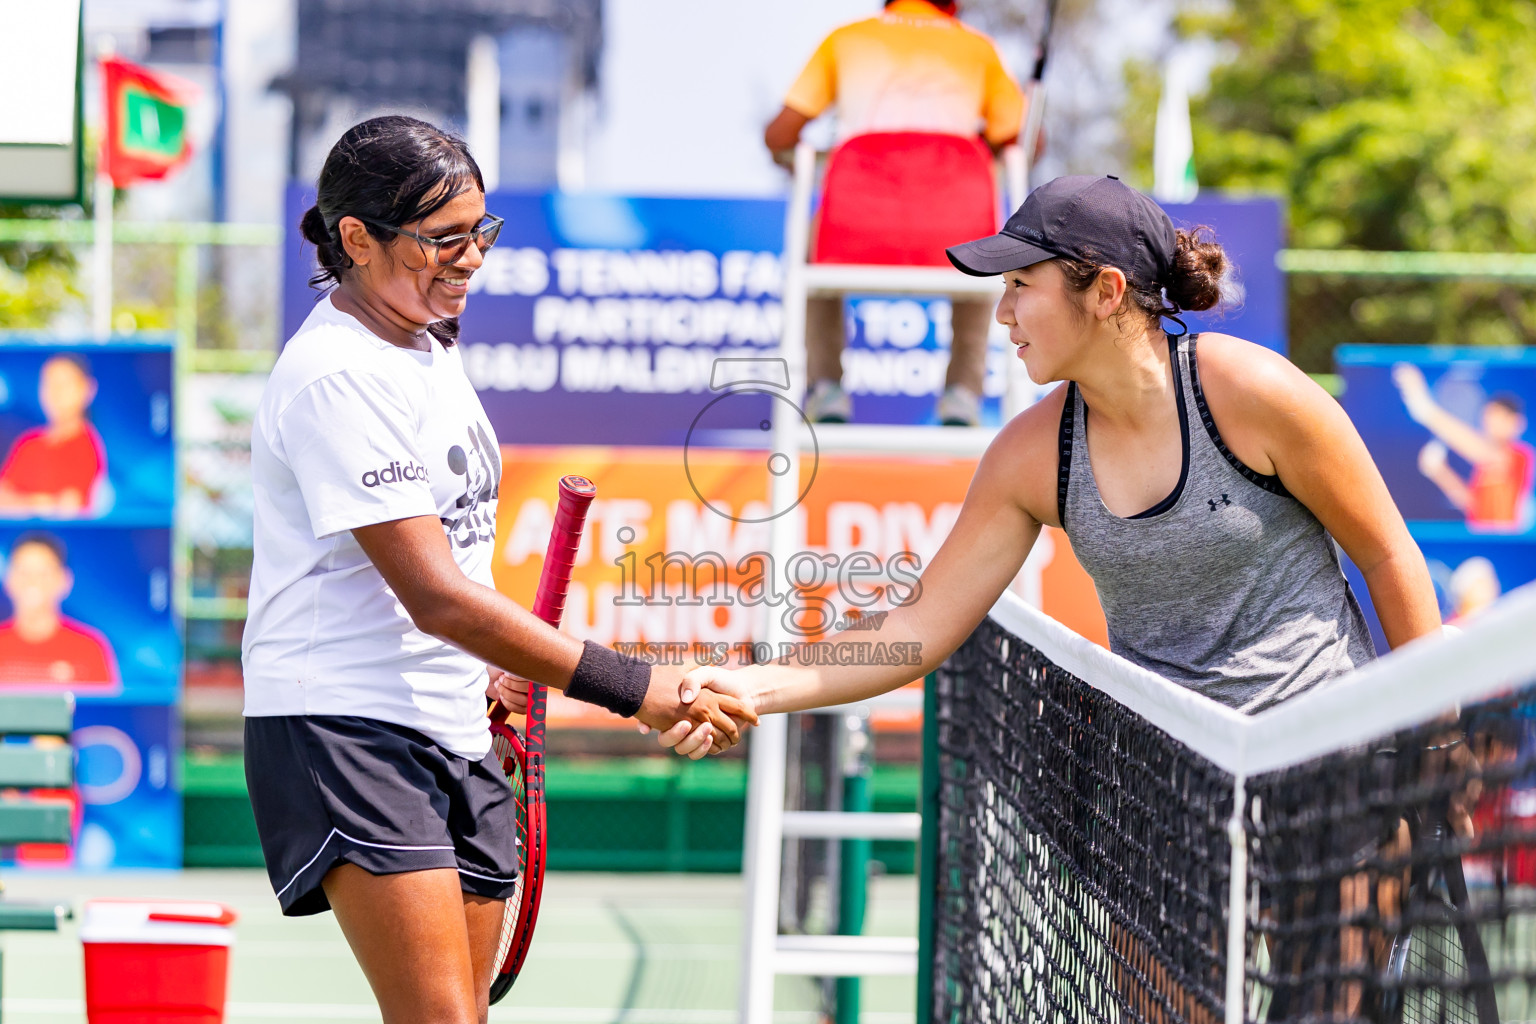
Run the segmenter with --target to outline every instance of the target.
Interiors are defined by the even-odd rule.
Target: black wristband
[[[640,709],[649,686],[651,671],[650,666],[636,658],[624,656],[596,642],[589,640],[584,642],[583,654],[565,691],[567,696],[602,707],[624,717],[633,717]]]

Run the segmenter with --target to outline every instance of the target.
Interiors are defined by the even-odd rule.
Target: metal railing
[[[265,348],[217,348],[199,344],[199,313],[205,283],[203,253],[210,248],[249,247],[271,250],[280,244],[285,234],[275,225],[140,222],[126,221],[113,224],[114,245],[125,249],[131,246],[160,246],[173,248],[169,318],[175,342],[174,357],[178,445],[190,443],[182,433],[185,417],[187,384],[191,375],[205,373],[238,374],[268,372],[276,357],[275,343]],[[238,597],[192,597],[190,585],[191,551],[179,522],[175,540],[175,603],[184,619],[237,621],[246,615],[246,600]],[[90,247],[95,241],[95,224],[87,220],[0,219],[0,243]]]
[[[204,248],[242,246],[268,248],[279,246],[285,234],[276,225],[142,222],[125,221],[113,224],[114,244],[123,246],[138,245],[169,246],[175,248],[172,317],[179,371],[232,373],[263,372],[271,367],[276,354],[275,350],[198,347],[199,296],[202,279],[200,255]],[[87,247],[95,242],[94,224],[86,220],[12,219],[0,219],[0,243],[58,244]]]
[[[1298,366],[1315,373],[1332,370],[1332,351],[1340,344],[1378,343],[1504,347],[1536,344],[1536,253],[1388,252],[1288,249],[1280,252],[1276,261],[1286,276],[1289,355]]]

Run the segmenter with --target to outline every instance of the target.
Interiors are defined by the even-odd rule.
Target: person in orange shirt
[[[3,587],[12,605],[12,618],[0,623],[0,684],[116,684],[120,679],[114,654],[106,638],[96,630],[62,615],[61,606],[73,587],[73,574],[68,570],[64,545],[48,533],[27,533],[15,540],[4,570]]]
[[[1024,110],[1023,93],[1004,66],[990,38],[960,23],[954,0],[887,0],[883,14],[837,28],[822,42],[786,96],[782,109],[765,131],[765,143],[785,163],[807,123],[835,105],[839,142],[829,161],[811,255],[814,263],[947,265],[945,247],[998,230],[998,207],[991,157],[1018,137]],[[951,358],[937,412],[940,423],[978,425],[992,300],[955,301]],[[817,297],[807,303],[807,415],[815,422],[845,422],[852,416],[851,403],[841,385],[844,326],[841,297]]]
[[[97,384],[84,357],[63,353],[45,361],[39,375],[39,402],[48,423],[19,435],[0,467],[0,513],[15,515],[89,515],[106,468],[103,441],[86,416],[97,393]]]
[[[1401,363],[1393,367],[1392,376],[1411,418],[1427,428],[1436,437],[1419,452],[1419,470],[1444,493],[1451,504],[1464,513],[1468,528],[1507,532],[1523,530],[1532,526],[1533,489],[1536,485],[1536,448],[1521,440],[1527,425],[1523,403],[1517,395],[1505,392],[1494,394],[1481,408],[1479,429],[1459,419],[1435,403],[1422,372],[1413,364]],[[1448,448],[1471,464],[1472,472],[1465,481],[1447,463]]]

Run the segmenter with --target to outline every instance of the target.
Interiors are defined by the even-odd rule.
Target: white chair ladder
[[[785,811],[787,718],[776,715],[765,717],[751,738],[744,864],[745,901],[740,1013],[741,1024],[771,1024],[775,978],[779,975],[830,977],[915,974],[918,969],[918,938],[779,935],[778,930],[783,841],[787,838],[865,838],[918,840],[921,822],[917,813],[851,813],[835,811]],[[790,396],[799,399],[806,387],[805,323],[807,298],[852,293],[994,297],[1000,293],[999,279],[971,277],[950,268],[811,264],[807,259],[816,152],[804,142],[795,150],[793,188],[787,209],[784,244],[783,325],[780,354],[787,366]],[[856,452],[980,456],[997,432],[991,428],[834,424],[817,425],[813,438],[794,409],[782,402],[773,402],[772,450],[789,458],[788,470],[771,478],[771,509],[792,508],[799,494],[801,452],[812,447],[820,454]],[[786,565],[798,540],[795,516],[782,513],[770,523],[770,552],[775,568]],[[1003,152],[1009,210],[1023,202],[1027,170],[1021,149],[1014,145]],[[1022,363],[1010,361],[1008,393],[1004,401],[1005,418],[1014,414]],[[769,616],[766,640],[774,651],[792,639],[777,616]],[[880,700],[903,699],[898,692]]]

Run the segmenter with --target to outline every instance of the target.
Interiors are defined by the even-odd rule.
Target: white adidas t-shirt
[[[243,650],[246,716],[358,715],[414,728],[457,755],[478,759],[490,749],[485,714],[486,666],[477,658],[419,630],[349,531],[356,527],[427,514],[441,519],[455,560],[470,580],[492,587],[491,563],[501,463],[496,439],[476,393],[464,373],[459,350],[433,342],[430,353],[400,348],[376,336],[354,318],[336,309],[328,297],[321,300],[277,360],[255,417],[251,449],[254,493],[254,562]]]

